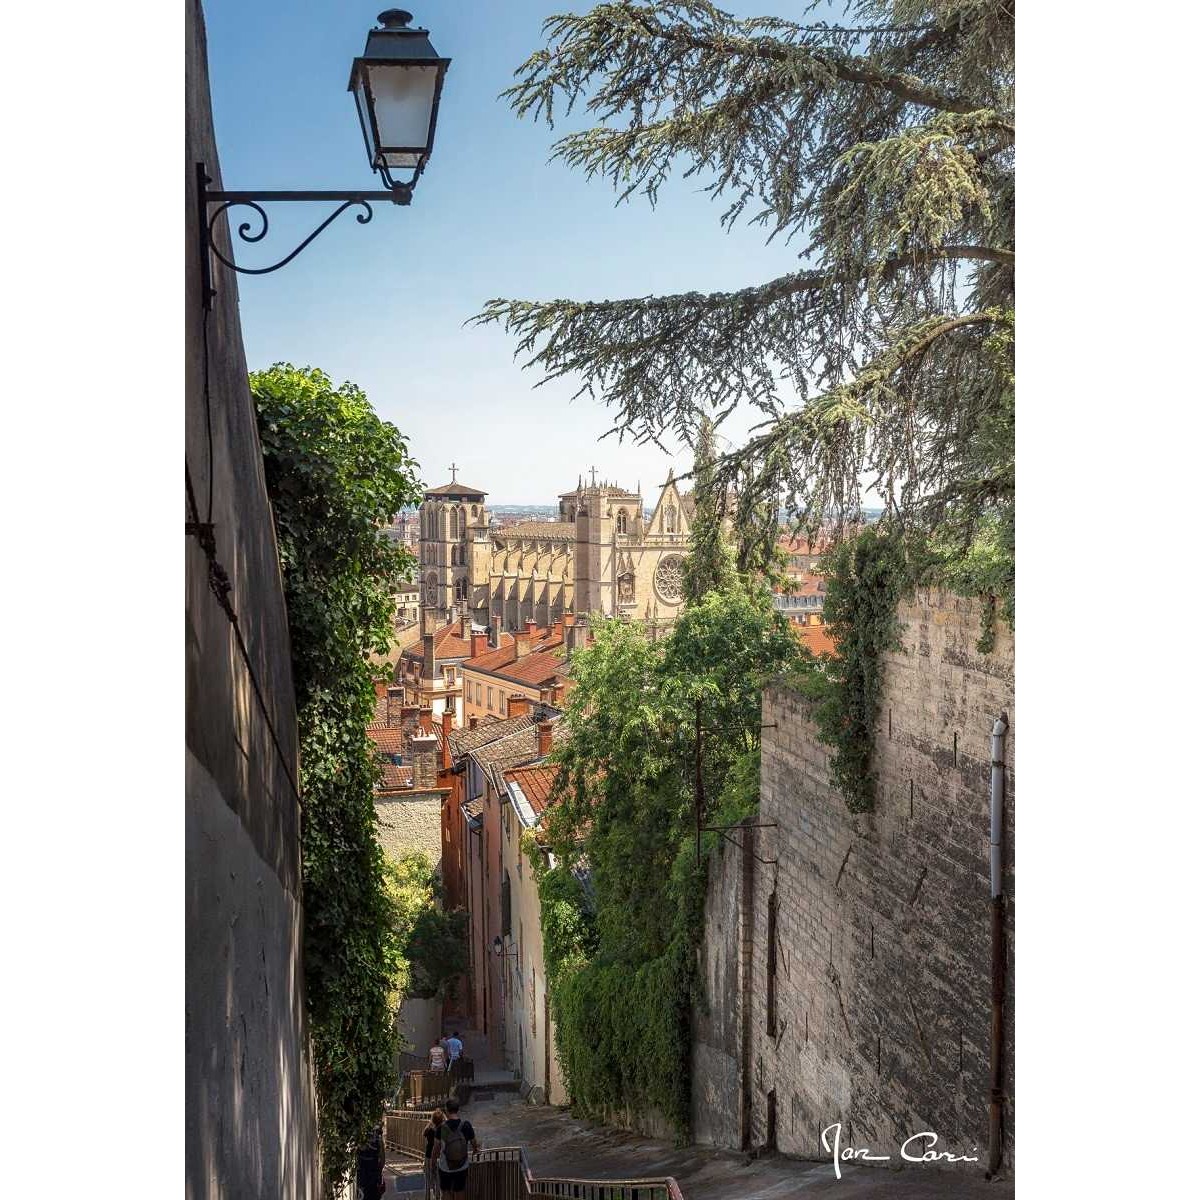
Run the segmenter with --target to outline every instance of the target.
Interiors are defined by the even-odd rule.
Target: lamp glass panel
[[[416,166],[429,149],[428,143],[438,72],[437,65],[390,65],[368,67],[381,149],[390,147],[391,151],[383,155],[389,166]],[[397,153],[395,148],[401,148],[409,153]]]
[[[366,141],[368,155],[374,167],[376,156],[376,148],[373,143],[372,125],[369,103],[365,83],[365,72],[356,71],[354,80],[355,84],[354,91],[355,100]]]

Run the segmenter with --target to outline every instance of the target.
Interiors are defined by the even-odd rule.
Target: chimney
[[[525,628],[531,642],[536,636],[539,628],[535,619],[530,618],[525,621]]]
[[[551,705],[556,708],[561,708],[565,692],[563,684],[556,684],[552,687],[551,694]]]
[[[576,623],[576,615],[572,612],[568,611],[563,614],[562,619],[562,623],[565,628],[574,626]]]
[[[442,714],[441,728],[442,732],[442,743],[441,766],[442,770],[450,770],[452,765],[450,741],[454,720],[454,711],[448,708]]]
[[[419,717],[419,709],[417,705],[406,704],[401,708],[400,719],[401,727],[411,730],[417,725]]]
[[[411,744],[413,760],[413,787],[421,790],[431,790],[437,788],[438,763],[437,738],[430,733],[414,737]]]
[[[389,686],[386,680],[377,679],[373,681],[375,694],[376,699],[381,699],[386,697],[389,690]]]
[[[471,623],[464,606],[460,613],[459,622],[459,632],[458,636],[465,641],[470,637],[471,631]]]
[[[432,735],[433,731],[433,711],[432,706],[422,706],[419,710],[418,719],[419,727],[423,735]]]
[[[401,726],[403,713],[405,691],[402,686],[387,686],[386,691],[386,725],[390,728],[397,728]]]
[[[508,701],[508,714],[509,718],[528,715],[530,708],[530,701],[528,697],[521,695],[514,694],[509,696]]]
[[[515,652],[515,658],[520,659],[528,655],[530,651],[530,634],[528,629],[515,631],[513,635]]]
[[[436,655],[434,634],[426,633],[423,638],[423,656],[422,679],[428,681],[434,681],[436,670]]]
[[[471,637],[471,657],[473,658],[483,653],[488,648],[489,640],[489,634],[486,632],[472,632]]]
[[[542,720],[537,724],[538,758],[544,758],[550,754],[552,746],[552,723],[548,720]]]
[[[491,618],[491,638],[490,645],[494,648],[498,648],[500,644],[502,617],[497,614],[493,614]]]
[[[478,716],[472,713],[469,717],[469,727],[472,731],[478,726],[479,720]]]
[[[551,705],[552,689],[550,685],[546,684],[539,687],[539,703],[543,706],[547,706]]]

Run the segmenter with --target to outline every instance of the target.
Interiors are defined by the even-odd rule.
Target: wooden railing
[[[471,1160],[467,1180],[467,1200],[685,1200],[678,1184],[672,1177],[625,1180],[594,1180],[563,1178],[536,1178],[531,1175],[523,1149],[518,1146],[485,1150]],[[428,1113],[388,1113],[385,1118],[385,1140],[388,1149],[423,1160],[425,1146],[424,1131],[428,1123]]]
[[[473,1060],[463,1058],[455,1062],[448,1071],[431,1071],[422,1066],[417,1069],[406,1070],[394,1100],[394,1106],[400,1108],[413,1108],[429,1110],[444,1104],[452,1092],[461,1085],[473,1083],[475,1074]],[[458,1096],[463,1099],[461,1088]]]

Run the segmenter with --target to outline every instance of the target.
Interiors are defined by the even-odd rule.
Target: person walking
[[[435,1139],[439,1181],[442,1192],[443,1200],[465,1200],[469,1162],[468,1147],[478,1157],[479,1147],[473,1125],[459,1116],[459,1100],[452,1095],[445,1105],[446,1119],[439,1129]]]
[[[458,1063],[462,1056],[464,1047],[457,1030],[456,1030],[446,1042],[446,1047],[449,1058],[449,1070],[453,1071],[456,1063]]]
[[[429,1071],[444,1072],[447,1068],[448,1061],[446,1051],[442,1043],[439,1041],[432,1046],[429,1051]]]
[[[432,1197],[436,1200],[440,1200],[441,1192],[436,1163],[435,1146],[440,1128],[445,1120],[445,1114],[440,1107],[433,1112],[429,1123],[424,1130],[425,1147],[424,1154],[425,1193],[427,1198]]]

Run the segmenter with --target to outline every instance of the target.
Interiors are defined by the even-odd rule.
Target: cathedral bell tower
[[[472,550],[476,530],[489,528],[490,516],[485,506],[486,493],[457,482],[457,467],[451,464],[452,478],[450,483],[426,491],[420,509],[419,585],[421,606],[431,611],[439,625],[446,625],[464,610],[474,612],[477,606],[472,579]]]

